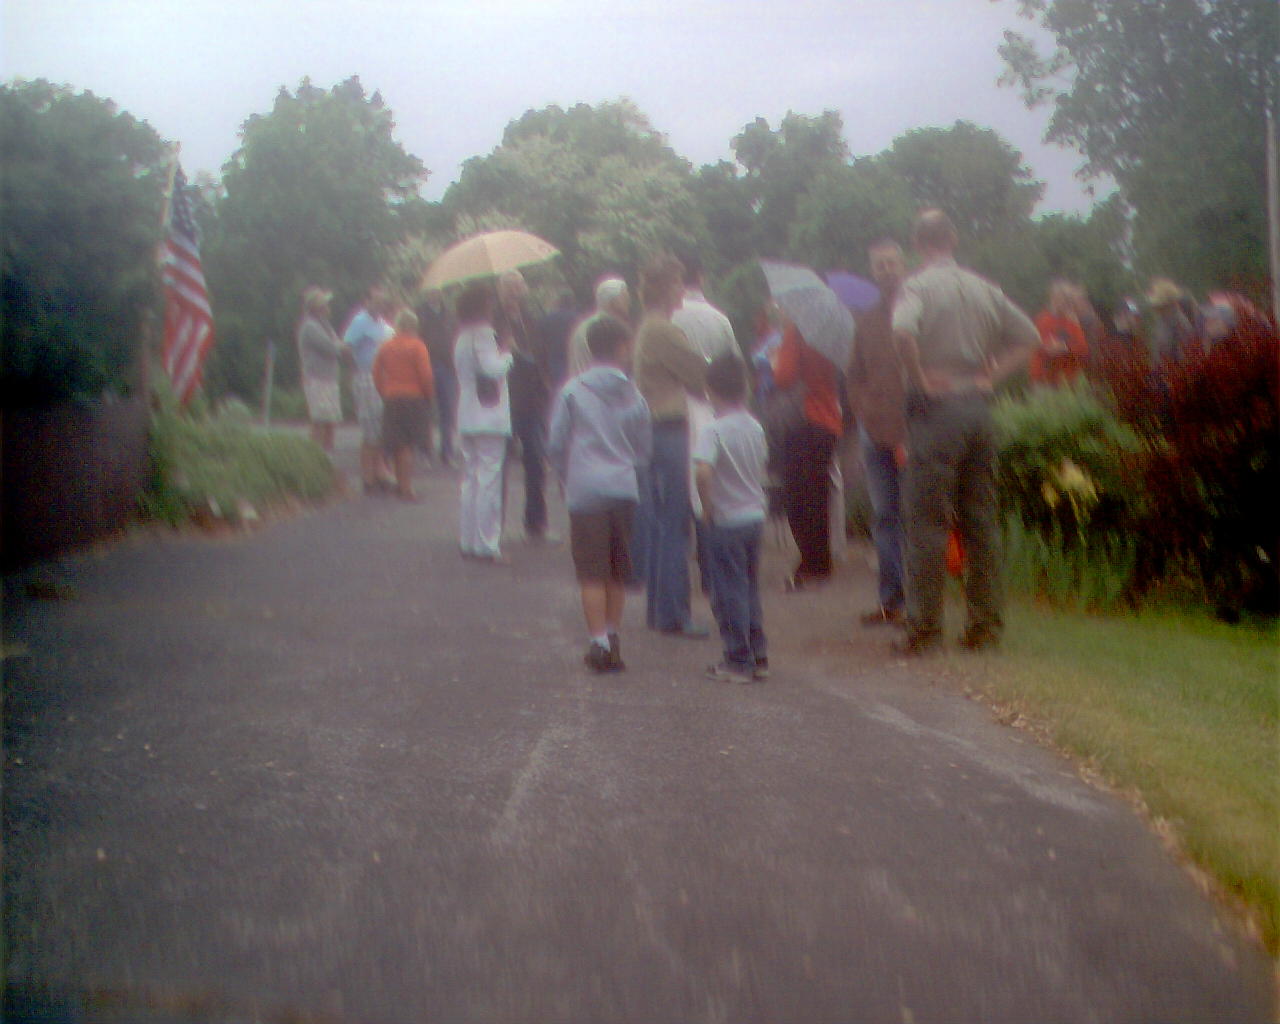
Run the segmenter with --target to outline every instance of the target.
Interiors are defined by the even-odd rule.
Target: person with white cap
[[[627,284],[622,278],[610,275],[600,279],[595,288],[596,310],[576,325],[570,338],[568,360],[568,374],[571,379],[592,366],[593,358],[587,345],[587,333],[592,324],[604,316],[612,316],[625,324],[630,324],[630,295]]]

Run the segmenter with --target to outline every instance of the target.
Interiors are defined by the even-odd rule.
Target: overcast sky
[[[854,155],[874,154],[910,128],[949,125],[961,118],[995,130],[1022,152],[1026,163],[1048,186],[1040,211],[1087,212],[1092,202],[1072,175],[1081,160],[1075,153],[1041,144],[1047,112],[1025,110],[1015,90],[995,85],[1002,64],[996,52],[1004,28],[1029,26],[1018,20],[1011,0],[508,0],[0,0],[0,79],[41,77],[106,97],[181,145],[184,170],[217,172],[238,145],[237,130],[249,115],[268,112],[280,85],[294,90],[304,75],[323,88],[358,73],[368,93],[378,88],[395,115],[398,139],[432,171],[423,195],[436,200],[457,177],[462,160],[494,149],[506,124],[530,108],[631,98],[679,153],[696,165],[732,158],[728,141],[757,115],[776,127],[788,110],[812,116],[832,107],[843,115],[847,141]]]

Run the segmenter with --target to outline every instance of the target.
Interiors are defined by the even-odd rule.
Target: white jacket
[[[499,352],[494,328],[487,324],[474,324],[461,328],[454,347],[454,364],[458,382],[457,428],[460,434],[475,434],[511,436],[511,420],[507,376],[513,361],[511,352]],[[498,379],[499,397],[496,406],[486,407],[480,404],[476,391],[476,378],[479,373]]]

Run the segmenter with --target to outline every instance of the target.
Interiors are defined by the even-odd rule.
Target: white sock
[[[591,637],[591,642],[599,646],[605,650],[611,650],[611,645],[607,633]]]

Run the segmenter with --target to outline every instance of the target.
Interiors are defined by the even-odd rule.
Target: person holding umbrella
[[[511,355],[513,362],[508,378],[512,435],[520,450],[524,481],[524,503],[523,522],[526,538],[535,543],[546,539],[547,511],[545,496],[545,434],[551,391],[546,363],[537,350],[535,328],[536,320],[529,306],[529,286],[520,271],[513,269],[500,274],[497,283],[498,304],[495,313],[495,327],[504,347]]]
[[[801,558],[786,582],[789,593],[826,581],[832,573],[830,533],[830,463],[843,430],[839,368],[847,364],[855,330],[852,315],[835,293],[810,269],[767,262],[762,265],[783,324],[783,336],[774,358],[773,376],[779,391],[799,390],[801,396],[799,421],[781,439],[782,504]]]

